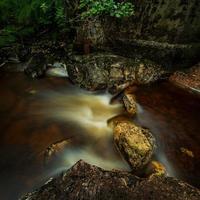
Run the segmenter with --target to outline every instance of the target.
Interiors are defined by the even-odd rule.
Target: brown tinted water
[[[69,167],[81,158],[88,162],[102,167],[108,169],[116,168],[121,169],[128,169],[127,165],[120,159],[113,146],[112,139],[112,131],[107,127],[106,120],[122,112],[122,105],[110,105],[109,103],[111,96],[107,94],[96,94],[87,92],[79,89],[73,86],[64,78],[47,78],[33,81],[22,74],[15,73],[11,74],[2,73],[0,76],[0,90],[1,94],[0,105],[0,199],[4,200],[15,199],[25,192],[30,191],[42,184],[50,177]],[[172,89],[169,84],[161,84],[148,87],[142,88],[137,91],[137,97],[139,104],[139,112],[135,119],[136,122],[151,129],[157,139],[158,147],[156,154],[157,159],[166,165],[169,175],[175,176],[187,181],[195,186],[199,186],[200,171],[199,173],[200,162],[199,154],[200,150],[199,144],[200,140],[198,125],[200,114],[200,110],[199,99],[180,93]],[[48,146],[55,142],[67,138],[74,140],[73,148],[66,149],[61,155],[61,158],[50,165],[44,166],[43,159],[43,153]]]
[[[199,97],[188,94],[186,92],[176,88],[168,83],[163,83],[161,84],[155,84],[148,87],[141,87],[136,93],[139,110],[139,112],[135,118],[134,121],[141,125],[150,129],[153,133],[157,142],[156,158],[165,165],[170,176],[176,177],[188,182],[196,187],[200,187],[200,125],[200,101]]]
[[[109,94],[96,94],[84,91],[73,86],[68,82],[66,78],[47,78],[35,81],[28,78],[23,74],[16,73],[8,74],[1,74],[0,87],[1,96],[0,101],[0,115],[1,119],[0,130],[0,199],[15,199],[23,193],[29,191],[43,183],[50,177],[75,164],[79,159],[83,159],[92,164],[95,164],[104,168],[109,169],[115,168],[122,169],[127,168],[127,166],[116,153],[112,143],[112,133],[111,129],[107,127],[107,120],[122,112],[122,107],[120,104],[112,105],[109,104],[111,97]],[[49,145],[64,139],[69,139],[73,141],[73,145],[66,149],[60,154],[60,158],[48,165],[44,165],[44,152]]]

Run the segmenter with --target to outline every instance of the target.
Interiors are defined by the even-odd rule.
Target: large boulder
[[[133,199],[142,200],[150,199],[159,200],[196,200],[200,199],[200,191],[197,189],[183,182],[170,177],[158,176],[152,176],[147,179],[142,179],[135,176],[130,173],[126,172],[118,171],[107,171],[95,166],[88,164],[83,161],[79,161],[70,169],[64,172],[57,177],[51,179],[44,185],[40,188],[32,192],[27,194],[20,199],[23,200],[64,200],[68,199],[73,200],[103,200],[107,199],[112,200],[129,200]]]
[[[127,120],[114,120],[113,124],[114,130],[114,141],[117,148],[126,161],[127,161],[134,172],[140,173],[141,170],[144,169],[151,160],[155,147],[155,140],[150,131],[147,129],[142,128],[136,125],[132,122]]]
[[[155,81],[161,78],[166,72],[161,66],[154,63],[148,60],[143,60],[126,58],[121,56],[115,55],[108,53],[99,53],[97,54],[92,54],[80,56],[75,56],[72,58],[72,62],[67,64],[67,68],[70,79],[75,83],[76,83],[82,87],[91,90],[98,90],[107,88],[114,91],[123,89],[129,85],[134,84],[147,84]]]

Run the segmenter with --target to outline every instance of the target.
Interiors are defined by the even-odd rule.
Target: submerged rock
[[[200,191],[197,189],[183,182],[176,179],[170,177],[158,176],[152,176],[147,179],[142,179],[135,176],[130,173],[126,172],[118,171],[107,171],[95,166],[88,164],[83,161],[79,161],[70,169],[64,172],[57,177],[51,179],[44,185],[40,188],[33,192],[27,194],[20,199],[23,200],[64,200],[68,199],[73,200],[87,199],[94,200],[107,200],[105,199],[114,200],[129,200],[133,199],[144,200],[150,199],[157,200],[198,200],[200,197]]]
[[[114,141],[118,150],[120,151],[122,155],[129,164],[133,170],[134,172],[138,172],[144,168],[151,160],[155,147],[155,140],[154,138],[148,129],[141,128],[130,121],[126,121],[122,120],[123,121],[114,121]]]
[[[153,175],[159,176],[163,176],[167,175],[167,171],[164,165],[161,163],[157,161],[151,161],[148,165],[146,169],[145,170],[145,177],[150,176],[155,176]]]
[[[180,71],[176,72],[171,76],[169,80],[175,85],[186,90],[187,91],[200,95],[200,63],[199,63],[187,71],[186,72],[182,72]]]
[[[56,142],[52,144],[48,147],[47,148],[44,152],[44,163],[45,165],[49,164],[52,160],[58,157],[60,153],[61,154],[64,150],[65,148],[71,144],[71,140],[69,139],[65,140],[63,140]]]
[[[121,56],[115,55],[108,53],[101,53],[97,54],[92,54],[80,56],[75,56],[72,61],[72,62],[67,65],[68,74],[70,79],[75,83],[76,83],[82,87],[91,90],[98,90],[107,88],[112,91],[122,90],[128,86],[134,84],[147,84],[155,81],[159,79],[166,73],[162,67],[148,60],[143,60],[126,58]]]
[[[193,152],[190,150],[186,148],[182,147],[181,146],[180,150],[183,154],[191,158],[194,158],[195,157]]]

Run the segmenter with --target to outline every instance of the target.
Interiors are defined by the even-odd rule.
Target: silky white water
[[[40,117],[44,117],[48,120],[58,121],[63,123],[70,124],[78,128],[79,132],[74,132],[74,134],[77,138],[77,135],[84,140],[84,144],[79,147],[72,146],[64,148],[60,155],[62,158],[62,166],[56,166],[55,172],[60,171],[65,168],[69,168],[79,160],[82,159],[90,164],[94,164],[101,167],[105,169],[121,169],[128,168],[126,163],[122,160],[118,156],[114,149],[112,130],[108,125],[107,121],[115,116],[119,115],[123,110],[122,104],[117,104],[111,105],[110,103],[112,96],[108,94],[97,94],[89,92],[84,91],[79,89],[77,93],[76,89],[72,91],[60,90],[56,92],[54,91],[49,91],[41,92],[37,94],[42,101],[38,104],[32,105],[36,108],[31,108],[31,114],[35,115],[36,119],[40,119]],[[66,132],[72,131],[74,130],[66,130]]]

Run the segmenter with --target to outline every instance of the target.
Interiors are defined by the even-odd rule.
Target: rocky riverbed
[[[98,189],[97,191],[89,191],[91,187],[87,187],[87,190],[78,186],[70,187],[76,191],[83,190],[94,199],[99,198],[105,197],[98,194],[108,189],[105,186],[103,190],[100,185],[107,185],[107,181],[116,188],[123,187],[126,192],[125,198],[129,199],[130,195],[136,198],[145,199],[147,195],[156,199],[159,195],[171,199],[181,198],[179,199],[199,199],[199,190],[177,180],[167,176],[172,173],[168,170],[168,166],[163,165],[156,157],[157,152],[156,147],[160,145],[154,132],[132,121],[142,110],[138,105],[138,101],[137,92],[139,87],[146,84],[151,88],[150,83],[160,81],[164,75],[169,73],[160,67],[152,65],[147,65],[139,63],[134,66],[128,64],[135,63],[135,61],[109,54],[95,54],[90,56],[76,57],[65,64],[60,63],[56,63],[46,68],[43,73],[45,73],[50,69],[62,69],[67,73],[63,77],[61,82],[66,81],[67,75],[75,83],[83,87],[91,90],[102,89],[111,89],[115,92],[122,92],[114,98],[121,99],[121,108],[116,107],[116,111],[113,110],[116,115],[123,113],[124,117],[117,117],[112,119],[112,115],[102,115],[102,119],[106,117],[103,127],[101,121],[99,121],[100,114],[86,97],[82,96],[76,98],[68,95],[68,100],[58,94],[54,94],[54,100],[47,99],[48,103],[42,104],[38,108],[32,105],[30,108],[44,113],[47,111],[41,109],[45,106],[51,106],[51,109],[57,106],[61,106],[62,110],[48,111],[48,117],[53,116],[57,117],[60,116],[62,120],[69,120],[74,123],[80,122],[81,125],[80,132],[85,131],[90,134],[90,141],[93,138],[92,131],[96,132],[96,137],[104,132],[104,137],[108,132],[106,121],[110,116],[109,125],[112,129],[113,142],[108,145],[115,145],[117,154],[121,156],[130,166],[131,172],[119,171],[107,171],[106,174],[110,174],[108,180],[104,180],[104,170],[81,161],[70,170],[65,173],[67,174],[73,170],[73,174],[80,174],[79,167],[84,171],[89,170],[94,176],[94,183]],[[47,144],[46,149],[41,147],[39,159],[47,167],[52,165],[56,160],[60,162],[60,156],[65,155],[65,149],[76,149],[77,147],[71,138],[66,140],[61,137]],[[62,182],[62,186],[56,183],[61,181],[59,177],[52,180],[57,184],[53,186],[51,181],[35,192],[27,194],[23,199],[45,199],[44,194],[53,198],[58,198],[61,194],[61,198],[75,198],[70,191],[66,193],[60,188],[69,187]],[[30,95],[34,97],[38,93],[37,89],[31,86],[32,79],[26,78],[29,80],[26,91],[30,91]],[[91,118],[87,109],[81,114],[81,109],[78,105],[84,105],[85,103],[90,105],[92,113]],[[115,181],[121,174],[125,175],[123,179],[130,179],[132,185]],[[72,105],[72,102],[77,103],[79,113],[69,107],[68,111],[64,112],[65,106]],[[115,194],[120,196],[120,189],[113,193],[111,188],[110,199],[116,199]],[[92,65],[96,66],[100,74],[101,70],[105,70],[105,77],[99,76],[95,67],[92,69]],[[28,69],[33,69],[31,73],[40,68],[35,68],[33,64],[28,64]],[[99,176],[99,171],[102,171],[102,182],[99,182],[95,177]],[[91,180],[82,178],[83,184],[88,185]],[[142,189],[141,193],[134,189],[138,183]],[[106,140],[107,136],[100,140],[100,147]],[[45,78],[35,81],[34,86],[38,82],[45,82]],[[85,63],[85,70],[81,71],[82,62]],[[184,191],[188,191],[181,196],[177,191]],[[78,198],[82,198],[83,193],[78,191]],[[91,68],[87,68],[88,59],[90,60]],[[190,151],[183,147],[181,152],[188,152]],[[95,71],[93,76],[89,73],[91,69]],[[107,158],[105,164],[112,166]],[[84,120],[76,117],[83,114]],[[154,191],[152,197],[149,193],[149,190]],[[94,82],[95,88],[89,88]],[[98,114],[96,119],[94,113],[97,112]],[[101,122],[101,128],[96,129],[100,124]],[[157,189],[160,184],[161,191]],[[114,68],[115,65],[117,69],[111,72]],[[98,103],[98,98],[93,100]],[[79,151],[80,155],[86,154]],[[123,106],[125,111],[120,110]],[[123,75],[121,78],[117,75]],[[99,79],[102,84],[99,85]],[[194,70],[198,74],[198,70]],[[91,126],[91,130],[87,129]],[[158,123],[155,120],[154,124]],[[82,124],[87,123],[87,126]]]
[[[168,177],[168,170],[159,160],[154,160],[156,157],[156,147],[159,143],[151,130],[135,123],[131,120],[142,110],[138,107],[137,94],[137,89],[143,85],[157,84],[161,81],[166,80],[172,72],[167,70],[163,67],[149,60],[136,58],[135,59],[104,52],[85,55],[70,55],[66,61],[49,63],[43,55],[37,54],[33,56],[23,65],[23,69],[18,70],[18,63],[14,64],[11,71],[24,71],[26,75],[32,79],[37,79],[46,76],[56,76],[63,77],[65,82],[67,78],[75,84],[82,88],[92,91],[108,91],[116,95],[113,100],[118,99],[121,103],[121,110],[123,106],[125,111],[113,110],[116,115],[123,114],[123,117],[115,117],[111,115],[103,115],[101,120],[101,111],[96,111],[94,105],[85,97],[77,94],[77,98],[73,97],[68,94],[68,100],[61,96],[55,93],[55,100],[49,100],[45,105],[58,106],[63,106],[63,110],[57,110],[56,113],[48,111],[49,116],[61,117],[60,119],[69,121],[73,123],[79,123],[80,128],[80,132],[85,131],[90,135],[90,139],[95,138],[100,141],[101,145],[105,142],[107,137],[103,138],[102,135],[111,134],[114,140],[109,144],[115,146],[118,153],[130,166],[131,172],[119,171],[105,171],[105,178],[104,175],[104,170],[81,161],[65,173],[64,171],[67,182],[62,182],[62,175],[54,179],[32,193],[28,193],[23,199],[43,199],[51,197],[53,199],[61,198],[80,199],[85,195],[90,199],[104,199],[106,198],[115,199],[123,194],[120,188],[124,190],[124,199],[130,199],[130,195],[140,199],[145,199],[147,196],[155,199],[161,197],[167,199],[199,199],[199,190],[178,180]],[[75,149],[73,140],[58,138],[62,140],[53,141],[48,146],[46,150],[42,149],[40,156],[42,155],[43,165],[48,166],[61,156],[65,154],[65,149]],[[170,77],[170,80],[183,85],[189,89],[194,88],[198,90],[199,78],[199,71],[197,65],[188,72],[189,73],[184,75],[185,79],[180,78],[180,72],[177,72]],[[76,114],[76,110],[72,109],[68,106],[68,111],[64,112],[65,100],[67,105],[74,106],[72,102],[77,103],[77,109],[81,112]],[[68,173],[70,181],[72,176],[76,176],[77,180],[72,180],[75,185],[70,187],[67,185],[68,181]],[[86,175],[81,175],[82,171],[88,171],[92,174],[93,180],[88,179]],[[98,190],[94,190],[88,185],[91,180]],[[31,89],[29,94],[33,95],[37,94],[37,90]],[[7,68],[5,62],[2,69],[4,72],[12,68]],[[115,193],[112,189],[107,188],[109,184],[114,188],[118,188]],[[89,108],[80,107],[90,102]],[[106,159],[107,164],[111,166],[112,160]],[[123,174],[123,183],[117,179]],[[109,118],[109,126],[113,129],[108,129],[106,122]],[[190,152],[186,148],[182,148],[182,152]],[[88,187],[83,187],[77,183],[81,182]],[[92,130],[96,132],[96,137],[92,136]],[[99,182],[98,176],[102,176],[102,182]],[[41,109],[44,105],[38,110],[45,113],[46,111]],[[108,190],[108,197],[103,194]],[[142,188],[142,190],[136,189],[137,187]],[[99,101],[98,98],[93,101]],[[78,118],[79,115],[84,118]],[[101,134],[102,140],[99,139]],[[126,179],[130,179],[127,183]],[[153,191],[150,195],[149,191]],[[183,191],[187,191],[180,195]],[[102,103],[105,102],[102,98]]]
[[[55,199],[59,198],[64,199],[68,198],[73,199],[130,199],[134,198],[139,199],[144,199],[148,198],[157,199],[189,199],[193,200],[200,198],[200,194],[199,190],[177,179],[167,176],[167,172],[164,166],[152,160],[152,156],[156,147],[156,142],[149,130],[134,124],[129,117],[117,117],[110,120],[109,124],[113,129],[113,134],[114,142],[121,155],[129,164],[132,170],[131,172],[119,171],[114,170],[112,171],[107,171],[92,165],[88,164],[83,161],[80,161],[67,171],[63,173],[56,178],[51,179],[43,186],[37,190],[22,197],[23,200],[30,199],[48,199],[50,198]],[[133,98],[136,104],[135,96]]]
[[[44,3],[22,9],[28,17],[6,16],[1,28],[3,46],[0,50],[0,114],[1,120],[0,133],[0,199],[11,200],[18,198],[22,200],[63,199],[114,199],[196,200],[200,198],[199,184],[200,174],[199,120],[200,116],[199,98],[200,86],[200,72],[199,55],[200,47],[199,34],[200,30],[199,21],[200,8],[198,0],[184,1],[176,0],[140,1],[130,0],[134,7],[132,16],[127,17],[126,4],[117,2],[112,9],[105,2],[105,8],[111,10],[110,17],[99,1],[91,9],[91,16],[80,18],[82,10],[89,6],[86,1],[71,0],[62,2],[62,6],[54,2],[50,5]],[[36,7],[41,16],[45,15],[49,19],[37,18],[32,23],[28,13],[32,13]],[[118,10],[118,5],[122,5],[122,9],[119,13],[113,15],[113,11]],[[25,31],[33,23],[33,30]]]

